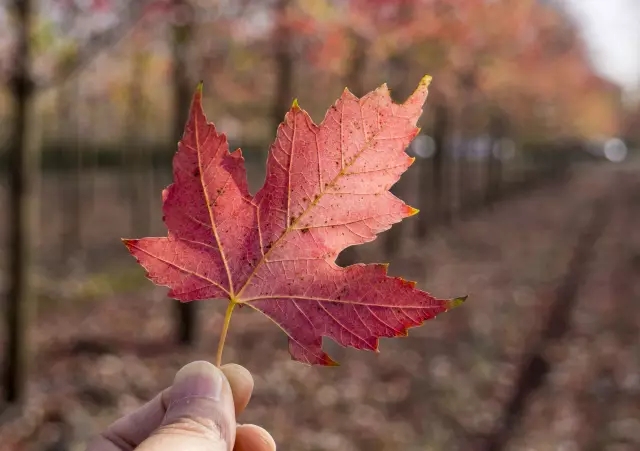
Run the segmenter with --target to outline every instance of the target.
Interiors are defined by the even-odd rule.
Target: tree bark
[[[35,192],[39,167],[37,151],[37,134],[30,129],[33,112],[34,90],[33,81],[30,74],[30,40],[32,21],[31,0],[14,0],[13,4],[18,29],[17,36],[17,47],[13,64],[14,70],[11,81],[14,107],[12,138],[10,144],[9,199],[9,234],[8,271],[9,281],[6,317],[6,326],[7,334],[5,348],[4,375],[4,398],[6,402],[20,406],[24,403],[29,358],[28,335],[30,314],[33,306],[30,284],[31,241],[34,224]]]
[[[180,9],[184,20],[173,26],[173,83],[174,117],[173,131],[176,141],[181,139],[188,116],[192,94],[195,87],[188,76],[188,50],[193,33],[193,9],[187,0],[175,0],[176,10]],[[176,303],[177,340],[180,345],[194,345],[197,335],[196,313],[197,305],[194,301],[189,303]]]

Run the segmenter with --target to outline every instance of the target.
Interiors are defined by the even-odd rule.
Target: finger
[[[275,442],[269,433],[264,429],[255,425],[247,424],[238,426],[236,432],[236,441],[234,451],[276,451],[276,446]]]
[[[233,395],[236,416],[238,416],[246,407],[251,397],[254,386],[254,381],[250,372],[242,366],[235,364],[226,364],[221,367],[231,387]]]
[[[160,394],[150,401],[139,408],[114,422],[98,437],[88,446],[87,451],[129,451],[134,449],[156,429],[160,426],[165,415],[168,402],[169,387]],[[233,394],[236,415],[243,411],[250,400],[254,384],[251,374],[244,368],[235,364],[227,364],[221,368],[228,380]]]
[[[134,449],[156,429],[161,424],[166,412],[166,402],[169,389],[166,389],[153,399],[134,411],[117,420],[111,425],[99,436],[92,441],[86,451],[129,451]]]
[[[208,362],[200,361],[188,364],[177,373],[167,397],[168,403],[166,414],[161,424],[136,450],[143,451],[183,450],[188,451],[231,451],[235,438],[236,427],[233,395],[229,383],[221,370]]]

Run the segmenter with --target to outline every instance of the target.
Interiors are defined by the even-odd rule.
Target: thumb
[[[173,385],[168,392],[166,401],[167,409],[163,422],[136,450],[141,451],[170,451],[174,450],[195,451],[231,451],[234,445],[236,424],[233,397],[229,383],[221,370],[208,362],[198,361],[186,365],[176,374]]]

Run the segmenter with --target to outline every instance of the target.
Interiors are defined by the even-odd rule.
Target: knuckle
[[[202,438],[209,440],[213,443],[226,443],[227,432],[223,424],[215,419],[196,416],[188,416],[177,420],[159,427],[154,433],[158,435],[168,434],[173,435],[179,435]]]

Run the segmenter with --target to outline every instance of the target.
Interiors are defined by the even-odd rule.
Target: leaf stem
[[[229,327],[230,322],[233,311],[235,306],[237,302],[230,300],[226,310],[222,329],[217,351],[216,362],[216,366],[219,367],[221,366],[222,356],[224,346]]]

